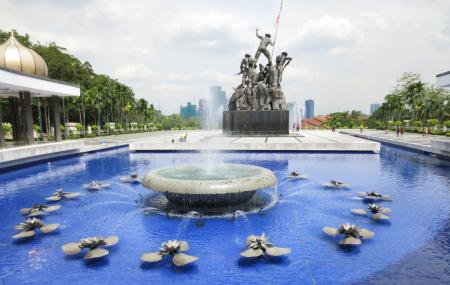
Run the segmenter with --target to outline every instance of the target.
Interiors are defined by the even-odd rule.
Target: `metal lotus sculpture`
[[[173,256],[171,261],[177,266],[183,266],[198,260],[198,257],[192,256],[179,251],[185,251],[189,250],[189,246],[186,241],[176,240],[169,240],[169,241],[162,243],[160,250],[157,252],[146,253],[141,256],[141,260],[145,262],[157,262],[163,259],[164,256],[169,255]]]
[[[368,210],[360,209],[352,209],[351,212],[355,214],[362,215],[366,215],[370,213],[373,220],[383,220],[390,219],[390,217],[383,214],[391,212],[391,208],[383,208],[378,205],[379,204],[371,203],[373,204],[368,204]]]
[[[47,212],[52,212],[57,210],[61,208],[61,206],[59,205],[50,206],[43,204],[37,204],[35,205],[34,205],[30,208],[23,208],[19,211],[24,215],[27,215],[31,217],[40,216]]]
[[[116,236],[111,236],[107,238],[97,237],[90,237],[82,239],[79,243],[67,243],[62,246],[63,252],[68,255],[73,255],[77,254],[86,248],[89,250],[84,257],[85,260],[96,259],[105,256],[109,254],[108,250],[104,248],[99,247],[107,247],[115,245],[119,242],[119,238]]]
[[[322,186],[327,187],[325,188],[345,189],[350,187],[350,184],[348,184],[335,180],[329,180],[331,181],[327,183],[323,183]]]
[[[111,184],[110,183],[95,181],[95,180],[90,183],[84,184],[82,186],[89,191],[98,191],[104,188],[106,188],[110,187]]]
[[[20,224],[15,226],[15,229],[20,231],[20,232],[13,236],[14,239],[25,238],[33,237],[36,235],[36,231],[34,230],[38,229],[43,233],[45,234],[50,233],[56,230],[60,225],[61,224],[51,224],[47,225],[39,219],[37,218],[30,218],[32,219],[28,219]]]
[[[291,253],[291,249],[289,248],[276,247],[271,243],[269,241],[269,237],[263,233],[261,236],[250,235],[246,241],[248,249],[240,253],[241,256],[249,258],[258,257],[262,256],[262,255],[266,254],[270,256],[282,256]]]
[[[50,201],[55,202],[59,201],[63,199],[72,199],[76,198],[81,194],[78,192],[67,192],[60,188],[61,189],[57,189],[57,191],[52,194],[52,196],[46,198],[46,200]]]
[[[390,195],[386,195],[375,192],[358,192],[357,195],[358,197],[364,199],[362,200],[375,201],[390,201],[392,200]]]
[[[122,183],[126,183],[137,184],[141,182],[142,181],[138,178],[138,174],[136,173],[131,173],[130,176],[126,177],[121,177],[120,180]]]
[[[297,171],[294,171],[292,172],[288,175],[289,180],[290,179],[307,179],[307,176],[302,174],[301,173]]]
[[[366,229],[362,229],[353,224],[345,223],[347,224],[342,224],[339,228],[325,227],[323,229],[324,233],[330,236],[344,235],[343,239],[339,241],[339,245],[359,245],[362,243],[361,239],[369,239],[373,237],[375,233],[371,231]]]

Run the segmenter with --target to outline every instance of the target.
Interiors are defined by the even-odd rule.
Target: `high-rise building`
[[[199,116],[199,112],[198,114],[196,105],[191,103],[192,102],[187,102],[186,106],[180,106],[180,116],[183,118],[187,119],[191,118],[195,118]]]
[[[287,108],[289,112],[289,126],[291,126],[295,123],[299,123],[300,119],[301,121],[299,109],[297,105],[297,102],[288,102],[287,104]]]
[[[223,111],[227,110],[227,103],[226,92],[221,89],[221,86],[211,86],[210,89],[210,96],[208,112],[207,123],[208,128],[218,128],[222,125]]]
[[[380,104],[376,103],[374,103],[370,105],[370,115],[371,115],[377,110],[380,108]]]
[[[305,116],[308,120],[309,119],[314,117],[314,101],[311,99],[309,99],[305,101]]]

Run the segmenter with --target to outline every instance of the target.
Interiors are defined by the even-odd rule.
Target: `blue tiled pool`
[[[202,226],[187,218],[155,214],[144,215],[145,201],[157,194],[139,185],[122,184],[119,178],[135,171],[141,176],[151,169],[174,165],[207,161],[209,156],[198,153],[131,153],[125,148],[62,159],[49,163],[45,162],[0,174],[0,284],[434,284],[449,284],[450,217],[450,162],[383,145],[381,154],[323,153],[225,153],[214,155],[214,159],[221,162],[250,164],[270,168],[277,176],[279,202],[267,210],[234,219],[226,218],[206,218]],[[39,234],[30,240],[13,241],[14,227],[25,219],[19,212],[20,208],[43,202],[59,187],[83,193],[77,200],[60,202],[63,208],[44,217],[45,223],[60,223],[61,227],[56,232],[46,235]],[[116,235],[121,238],[109,255],[99,260],[87,262],[78,256],[65,256],[61,249],[63,244],[94,235],[107,236]],[[143,253],[157,250],[162,242],[178,238],[188,241],[190,245],[189,253],[201,259],[185,268],[177,268],[168,260],[153,264],[143,264],[139,258]],[[381,203],[392,210],[390,222],[380,223],[363,216],[354,216],[349,209],[366,207],[362,201],[353,198],[358,191],[376,191],[391,195],[394,201]],[[275,245],[292,248],[292,253],[284,258],[262,258],[247,261],[238,254],[244,250],[247,235],[264,233],[268,234]],[[355,223],[376,233],[374,238],[367,240],[358,248],[349,249],[338,247],[337,240],[327,236],[321,231],[324,226],[336,227],[345,222]],[[96,192],[88,192],[80,185],[92,180],[111,181],[111,188]],[[331,179],[339,179],[351,184],[350,190],[326,190],[320,184]],[[288,173],[297,169],[309,176],[306,180],[286,180]]]

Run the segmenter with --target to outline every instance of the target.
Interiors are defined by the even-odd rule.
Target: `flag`
[[[281,0],[281,3],[278,15],[277,16],[275,26],[278,26],[280,18],[283,5],[283,0]]]

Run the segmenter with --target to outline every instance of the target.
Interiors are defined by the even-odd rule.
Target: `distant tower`
[[[376,103],[374,103],[370,105],[370,115],[371,115],[377,110],[380,108],[380,104]]]
[[[311,99],[309,99],[305,101],[305,115],[306,119],[309,119],[314,117],[314,101]]]
[[[208,127],[214,129],[218,129],[222,122],[222,112],[227,110],[227,105],[226,92],[222,90],[221,86],[211,86],[210,89],[209,114],[208,123]]]

